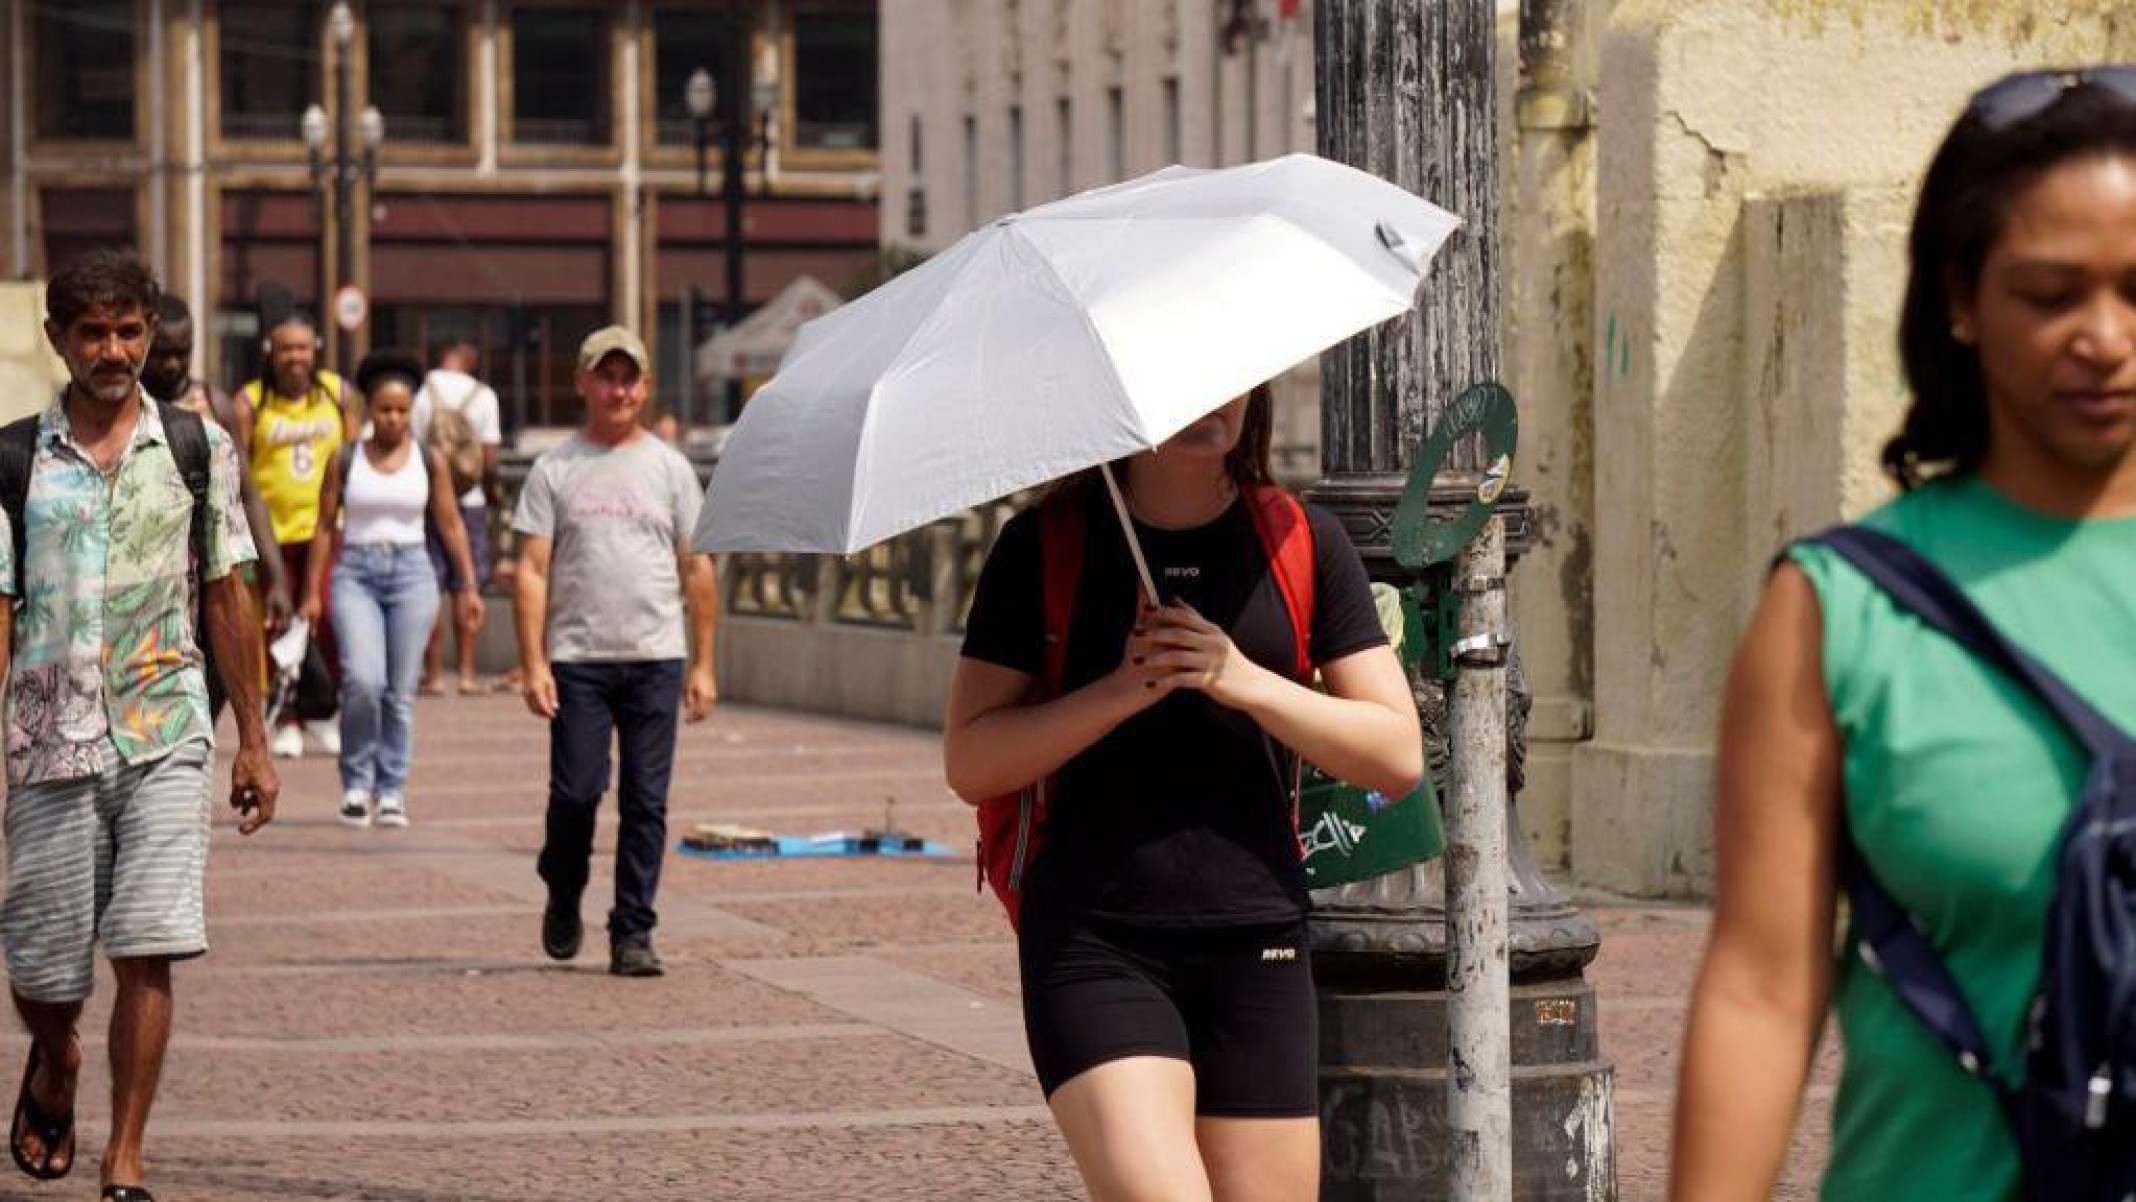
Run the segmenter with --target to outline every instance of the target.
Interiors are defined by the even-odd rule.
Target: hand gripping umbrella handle
[[[1149,603],[1153,608],[1161,604],[1149,567],[1135,531],[1132,520],[1110,464],[1100,464],[1101,471]]]

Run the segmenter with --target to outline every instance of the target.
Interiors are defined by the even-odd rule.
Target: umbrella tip
[[[1375,224],[1375,233],[1380,244],[1414,270],[1421,270],[1425,256],[1419,253],[1401,232],[1385,221],[1380,221]]]

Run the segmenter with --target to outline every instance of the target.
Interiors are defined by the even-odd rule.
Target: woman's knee
[[[1197,1202],[1211,1198],[1210,1184],[1195,1137],[1195,1082],[1191,1064],[1163,1056],[1135,1056],[1103,1063],[1082,1073],[1056,1089],[1048,1100],[1093,1202]]]

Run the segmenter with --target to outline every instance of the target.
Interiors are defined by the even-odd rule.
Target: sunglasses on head
[[[2043,113],[2059,101],[2069,89],[2092,84],[2131,104],[2136,104],[2136,63],[2067,70],[2040,70],[2009,75],[1975,94],[1967,111],[1991,131],[1999,131]]]

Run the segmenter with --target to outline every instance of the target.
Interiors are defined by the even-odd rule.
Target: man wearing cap
[[[527,707],[550,723],[551,777],[545,840],[537,868],[549,891],[542,926],[543,948],[555,960],[575,958],[581,943],[580,898],[588,879],[597,805],[608,781],[611,731],[620,755],[614,906],[609,913],[610,971],[621,976],[658,976],[664,969],[652,945],[655,897],[665,848],[666,801],[681,709],[693,723],[707,716],[717,696],[712,665],[716,597],[712,561],[689,550],[702,492],[692,467],[676,449],[647,434],[638,420],[650,390],[648,352],[631,331],[612,325],[590,334],[581,346],[576,383],[586,411],[584,427],[536,461],[520,494],[512,523],[517,536],[516,617]]]

